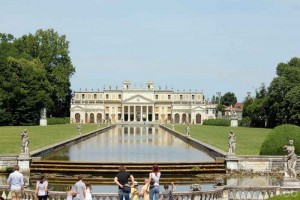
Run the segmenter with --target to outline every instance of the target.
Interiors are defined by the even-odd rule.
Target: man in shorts
[[[19,171],[19,167],[20,166],[16,165],[14,167],[14,172],[9,175],[7,182],[9,186],[11,192],[12,198],[12,200],[20,200],[21,196],[24,191],[24,185],[23,176]]]

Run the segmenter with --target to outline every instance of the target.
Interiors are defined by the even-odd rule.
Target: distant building
[[[70,117],[71,123],[96,123],[109,121],[113,123],[142,122],[149,122],[168,123],[172,122],[177,123],[185,123],[202,124],[204,119],[210,119],[215,117],[216,104],[206,104],[204,97],[202,92],[175,92],[172,88],[171,90],[155,89],[154,86],[154,82],[150,81],[146,83],[146,87],[139,88],[133,87],[129,81],[123,81],[123,89],[105,89],[102,91],[75,91],[72,99]]]
[[[242,118],[244,103],[235,103],[237,104],[233,105],[232,109],[234,110],[232,111],[235,111],[237,119],[239,120],[242,119]],[[231,106],[225,106],[224,111],[224,116],[230,118],[231,116]]]

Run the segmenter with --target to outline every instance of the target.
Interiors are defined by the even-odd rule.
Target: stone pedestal
[[[231,118],[230,121],[231,122],[230,125],[232,127],[238,127],[238,119],[236,118]]]
[[[30,153],[21,153],[18,158],[17,161],[18,159],[18,164],[20,169],[18,170],[22,173],[25,174],[29,174],[30,172],[30,168],[31,158],[29,154]]]
[[[300,188],[300,182],[297,178],[293,178],[285,177],[283,181],[282,187],[286,187],[291,188],[291,187],[294,188]]]
[[[47,118],[41,118],[40,121],[40,126],[47,126]]]
[[[225,159],[226,161],[226,168],[231,171],[235,172],[239,170],[238,163],[238,157],[234,154],[228,154]]]

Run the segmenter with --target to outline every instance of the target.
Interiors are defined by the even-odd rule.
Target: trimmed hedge
[[[300,127],[295,125],[285,124],[286,125],[281,125],[276,127],[270,132],[265,140],[262,145],[260,151],[260,155],[286,155],[286,151],[282,150],[284,145],[288,145],[288,141],[293,138],[294,142],[295,149],[296,154],[300,155]]]
[[[52,117],[54,118],[47,118],[47,121],[48,125],[62,124],[66,124],[70,123],[70,119],[69,117],[61,118],[56,118]]]
[[[203,121],[203,125],[219,126],[230,126],[230,120],[226,119],[207,119]]]
[[[285,194],[272,197],[267,200],[299,200],[300,198],[300,192],[292,192],[294,193],[289,193]]]

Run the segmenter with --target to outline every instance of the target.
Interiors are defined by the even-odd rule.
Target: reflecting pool
[[[48,160],[56,160],[102,162],[191,162],[214,161],[214,158],[205,152],[197,149],[177,138],[171,134],[157,126],[151,125],[132,126],[128,125],[120,125],[108,131],[74,145],[48,155],[42,158]]]

